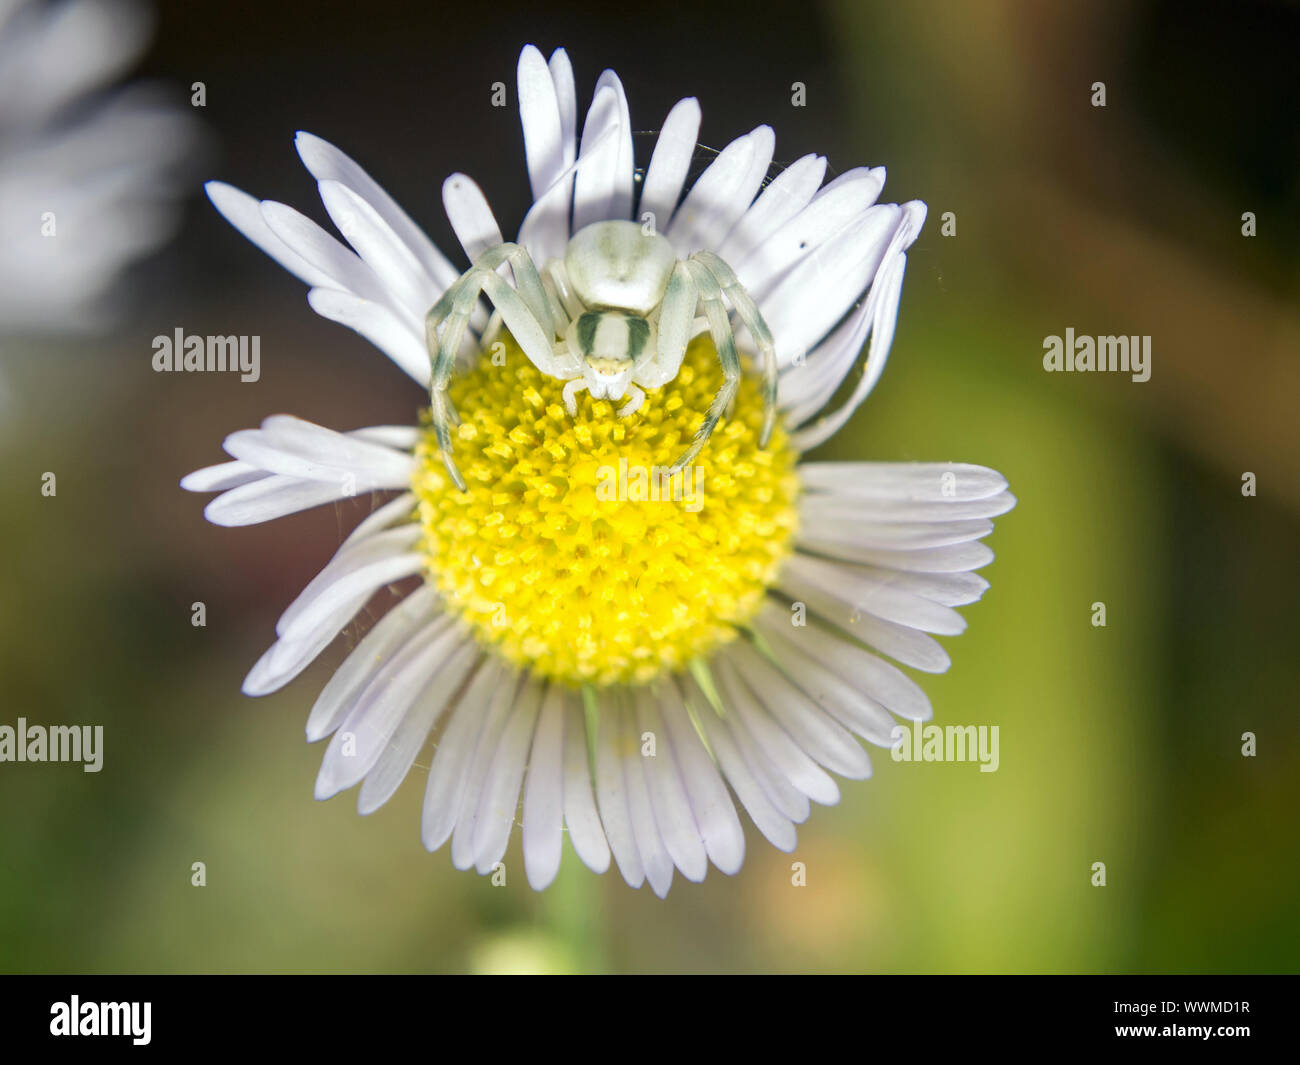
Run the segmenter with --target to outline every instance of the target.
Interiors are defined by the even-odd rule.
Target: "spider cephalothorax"
[[[548,262],[540,272],[523,246],[503,242],[484,251],[426,314],[426,335],[432,364],[431,397],[433,423],[448,472],[459,489],[465,483],[452,457],[450,427],[455,417],[445,393],[454,361],[480,293],[487,296],[524,353],[544,374],[568,382],[562,394],[571,416],[576,412],[576,393],[586,388],[595,398],[630,399],[617,413],[626,417],[640,408],[647,389],[658,389],[677,376],[701,306],[725,377],[693,440],[672,468],[681,469],[697,456],[735,395],[741,369],[727,306],[728,302],[763,354],[765,382],[763,447],[770,437],[776,410],[776,357],[771,334],[756,305],[727,264],[713,252],[701,251],[679,260],[668,240],[632,221],[595,222],[575,233],[561,258]],[[515,288],[495,271],[506,262],[514,272]]]

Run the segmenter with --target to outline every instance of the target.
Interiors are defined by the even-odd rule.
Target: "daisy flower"
[[[192,117],[162,102],[153,86],[134,85],[110,94],[106,88],[135,62],[149,39],[150,20],[144,8],[124,0],[73,0],[54,4],[37,0],[0,0],[0,329],[9,332],[74,332],[111,325],[113,286],[124,267],[164,244],[177,224],[178,165],[197,141]]]
[[[473,270],[468,279],[358,164],[322,139],[300,132],[296,145],[346,246],[293,208],[211,182],[212,203],[248,238],[308,285],[311,308],[365,336],[435,397],[419,424],[335,431],[283,414],[225,439],[231,461],[189,474],[182,487],[218,494],[204,513],[218,525],[252,524],[361,493],[400,492],[364,520],[279,620],[276,640],[243,683],[250,696],[276,691],[300,673],[380,590],[398,582],[411,588],[354,647],[322,690],[306,723],[309,741],[329,740],[315,789],[321,800],[358,785],[362,814],[387,802],[431,740],[421,839],[431,852],[449,841],[453,865],[487,874],[503,860],[522,796],[522,853],[528,882],[540,890],[557,875],[565,830],[580,861],[600,873],[614,860],[628,884],[666,894],[676,869],[691,881],[741,869],[746,842],[736,800],[771,844],[790,852],[811,805],[838,802],[837,780],[870,775],[866,743],[889,748],[897,720],[930,718],[928,697],[903,669],[944,672],[951,660],[931,634],[956,635],[966,624],[953,608],[981,597],[991,519],[1015,505],[1000,474],[974,465],[804,462],[800,456],[839,429],[880,377],[893,335],[908,250],[925,220],[923,203],[879,204],[883,169],[854,169],[825,182],[827,160],[810,154],[771,177],[775,136],[765,125],[729,143],[687,187],[701,118],[697,100],[684,98],[666,116],[644,173],[636,169],[628,104],[618,77],[606,70],[580,125],[569,57],[526,47],[518,64],[518,93],[532,202],[511,255],[481,190],[461,173],[444,182],[444,208]],[[609,350],[633,350],[655,326],[684,345],[677,373],[623,410],[602,377],[559,376],[547,358],[626,368]],[[565,259],[576,236],[607,220],[635,220],[662,258],[658,272],[605,246],[594,259]],[[716,430],[684,469],[679,462],[715,405],[733,335],[756,371],[742,373]],[[581,299],[593,261],[633,294],[592,307]],[[457,357],[445,394],[447,440],[440,441],[431,347]],[[698,288],[673,326],[663,279],[681,263]],[[769,332],[777,376],[776,423],[765,442],[763,367]],[[572,316],[565,349],[563,321],[538,345],[548,311]],[[641,290],[638,270],[655,274],[662,308]],[[430,316],[440,301],[460,322]]]

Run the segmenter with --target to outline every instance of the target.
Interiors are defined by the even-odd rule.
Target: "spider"
[[[527,250],[516,243],[500,243],[486,249],[426,314],[426,337],[432,365],[430,392],[433,426],[446,468],[458,490],[465,491],[465,482],[452,456],[450,427],[459,421],[446,393],[455,359],[480,294],[485,294],[524,353],[543,374],[566,382],[562,396],[570,417],[577,415],[576,394],[586,388],[595,399],[628,400],[617,412],[623,418],[636,412],[646,399],[644,389],[656,390],[676,378],[701,305],[723,369],[724,380],[690,445],[670,470],[675,473],[691,462],[702,449],[737,392],[741,368],[725,298],[754,339],[764,359],[764,419],[759,443],[768,446],[776,411],[777,371],[773,338],[757,306],[728,265],[713,252],[701,251],[679,260],[669,241],[632,220],[591,223],[573,235],[561,259],[552,259],[540,273]],[[496,270],[505,263],[512,268],[517,287],[512,287]]]

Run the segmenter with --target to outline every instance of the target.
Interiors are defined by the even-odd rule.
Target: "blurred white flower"
[[[111,84],[138,59],[150,35],[152,18],[144,7],[129,0],[0,0],[0,333],[78,333],[114,323],[114,283],[127,265],[163,245],[178,224],[179,165],[197,144],[197,123],[193,116],[164,101],[156,86],[138,84],[114,90]]]

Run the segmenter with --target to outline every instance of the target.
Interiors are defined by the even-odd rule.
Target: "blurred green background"
[[[521,44],[570,48],[583,101],[606,64],[624,76],[636,124],[654,130],[675,98],[699,95],[711,146],[769,121],[783,162],[818,149],[838,172],[863,163],[888,165],[887,200],[926,199],[930,221],[912,252],[892,361],[874,395],[822,457],[975,461],[1005,472],[1020,505],[996,524],[990,592],[971,608],[948,675],[923,678],[940,723],[1000,725],[1001,765],[895,763],[877,751],[873,780],[844,784],[840,806],[815,809],[789,857],[752,832],[742,873],[675,885],[666,901],[587,872],[567,849],[559,881],[540,896],[526,887],[515,833],[504,889],[424,852],[418,836],[424,768],[375,816],[358,818],[350,794],[320,805],[310,796],[322,749],[302,741],[307,709],[355,631],[289,689],[261,701],[239,695],[241,677],[272,638],[274,619],[369,507],[369,500],[236,531],[208,526],[178,478],[219,458],[221,437],[282,409],[339,428],[411,419],[422,397],[375,349],[307,309],[301,286],[239,237],[196,195],[179,243],[136,274],[136,309],[120,332],[95,342],[5,341],[7,404],[0,429],[0,658],[5,722],[103,723],[106,765],[97,776],[70,765],[0,764],[0,970],[26,972],[473,971],[1293,972],[1300,968],[1300,726],[1297,722],[1300,334],[1300,138],[1296,65],[1300,12],[1293,4],[1058,3],[710,5],[682,12],[513,7],[462,25],[427,3],[373,3],[367,24],[300,3],[165,3],[146,74],[208,89],[207,120],[221,153],[210,174],[324,217],[292,150],[293,130],[307,127],[350,151],[450,250],[436,190],[455,168],[479,179],[508,231],[521,219],[527,190],[516,113],[487,107],[491,81],[509,84]],[[174,330],[262,335],[263,379],[256,384],[150,371],[151,337]],[[1151,334],[1152,378],[1043,373],[1042,339],[1069,326],[1082,334]],[[58,497],[40,496],[42,472],[58,473]],[[207,603],[207,628],[190,626],[191,602]],[[191,862],[207,863],[207,887],[190,887]],[[807,887],[791,887],[791,861],[807,863]],[[1258,237],[1241,236],[1242,212],[1257,213]],[[1258,475],[1258,497],[1242,497],[1242,472]],[[793,82],[806,83],[807,107],[791,107]],[[1095,81],[1107,83],[1107,107],[1090,105]],[[1107,627],[1090,624],[1095,601],[1107,603]],[[1245,731],[1259,737],[1256,758],[1240,753]],[[1090,885],[1095,861],[1107,863],[1107,886]],[[956,214],[956,236],[940,235],[944,211]]]

